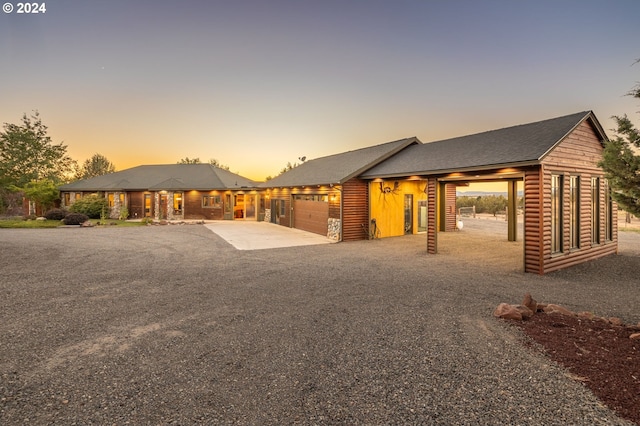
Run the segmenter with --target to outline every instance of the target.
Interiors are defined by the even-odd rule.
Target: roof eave
[[[374,176],[376,177],[364,177],[361,179],[368,180],[380,179],[399,178],[413,176],[430,177],[449,174],[450,173],[458,173],[479,172],[507,168],[517,168],[533,166],[541,164],[539,160],[529,160],[517,162],[503,163],[487,165],[457,168],[422,171],[418,171],[398,173],[379,175]]]
[[[418,138],[414,136],[409,138],[402,144],[397,147],[369,164],[366,165],[357,170],[341,179],[336,183],[343,184],[353,178],[359,176],[363,173],[390,158],[407,147],[414,144],[423,144]]]

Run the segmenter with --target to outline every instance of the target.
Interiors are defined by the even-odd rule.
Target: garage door
[[[293,210],[294,228],[327,236],[329,211],[328,202],[323,200],[327,196],[305,196],[303,200],[301,195],[295,197],[293,203]]]

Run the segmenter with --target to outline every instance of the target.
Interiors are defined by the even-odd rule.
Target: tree
[[[188,157],[186,157],[178,161],[178,164],[202,164],[202,163],[199,157],[198,157],[191,159]],[[230,170],[230,167],[226,165],[221,164],[217,159],[210,159],[208,163],[208,164],[225,170]]]
[[[78,179],[86,179],[107,174],[112,173],[116,171],[114,164],[109,161],[106,157],[96,152],[91,158],[86,160],[78,171],[77,176]]]
[[[637,154],[637,150],[640,146],[640,133],[625,114],[623,117],[615,116],[611,117],[616,121],[617,129],[613,129],[617,135],[606,143],[603,154],[603,158],[598,164],[603,170],[612,190],[611,196],[624,210],[636,216],[640,216],[640,155]],[[626,94],[640,100],[640,84]],[[638,59],[635,63],[640,62]]]
[[[616,136],[607,142],[599,166],[603,169],[612,189],[611,196],[619,205],[624,210],[636,216],[640,216],[640,155],[635,154],[633,147],[640,148],[640,132],[636,129],[625,114],[623,117],[613,116],[617,124]]]
[[[181,159],[176,163],[179,164],[201,164],[201,159],[200,161],[199,157],[191,159],[188,157],[184,157],[186,158]]]
[[[221,164],[217,159],[213,159],[213,158],[209,160],[209,164],[210,164],[216,167],[226,170],[230,170],[230,167],[226,165]]]
[[[12,185],[16,187],[23,188],[28,182],[46,180],[50,180],[55,183],[62,182],[72,171],[74,161],[66,154],[67,147],[62,143],[55,145],[47,134],[47,127],[43,124],[37,111],[29,117],[24,113],[21,125],[4,123],[4,131],[0,133],[0,185],[6,188]]]
[[[59,192],[56,184],[50,180],[46,179],[44,180],[28,182],[23,188],[24,194],[32,203],[36,203],[42,207],[43,212],[54,206],[54,202],[59,196]]]

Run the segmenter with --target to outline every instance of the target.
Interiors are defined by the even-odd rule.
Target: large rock
[[[527,307],[523,305],[513,305],[505,303],[501,303],[495,310],[493,315],[499,318],[515,320],[524,320],[529,318],[533,315],[533,311],[532,311]]]
[[[534,313],[537,311],[537,300],[533,299],[530,293],[526,293],[522,302],[522,305],[526,306],[528,308]]]
[[[543,309],[545,313],[558,313],[563,315],[574,316],[575,314],[571,311],[559,305],[553,304],[547,304],[547,306]]]

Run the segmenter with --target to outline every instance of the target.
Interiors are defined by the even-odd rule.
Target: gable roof
[[[144,165],[88,179],[80,180],[60,187],[59,191],[114,191],[153,190],[218,190],[255,188],[257,184],[253,181],[236,174],[209,164],[171,164],[167,165]]]
[[[547,154],[579,125],[587,119],[602,142],[608,138],[591,110],[565,116],[476,134],[411,146],[380,164],[371,168],[359,176],[363,178],[376,178],[445,173],[455,171],[478,170],[510,166],[520,166],[540,163]]]
[[[259,185],[264,188],[275,187],[286,187],[306,185],[341,184],[390,157],[410,145],[422,143],[415,137],[411,137],[391,142],[310,160],[305,162],[282,174]]]

